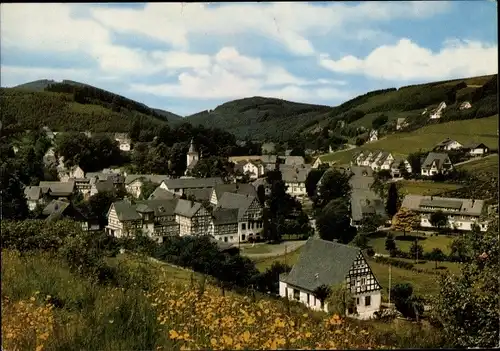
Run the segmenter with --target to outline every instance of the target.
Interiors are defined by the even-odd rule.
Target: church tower
[[[191,139],[190,147],[188,152],[187,155],[187,162],[186,164],[188,169],[195,165],[199,159],[199,154],[196,150],[195,146],[194,145],[194,141],[195,140]]]

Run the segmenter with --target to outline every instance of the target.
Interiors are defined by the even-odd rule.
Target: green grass
[[[298,249],[293,251],[289,253],[288,252],[286,256],[284,255],[267,258],[255,259],[254,260],[257,269],[262,272],[271,267],[274,262],[278,262],[285,263],[291,266],[296,263],[300,254],[300,248]]]
[[[258,243],[260,244],[256,244],[254,247],[250,246],[245,246],[240,248],[240,250],[243,252],[241,253],[252,254],[263,254],[270,253],[271,251],[269,248],[268,244],[262,243]]]
[[[340,153],[329,154],[321,156],[322,160],[327,161],[335,161],[338,163],[348,163],[352,158],[355,153],[364,150],[382,150],[391,152],[395,155],[406,155],[421,150],[432,150],[436,144],[447,138],[455,139],[464,145],[473,142],[482,142],[491,147],[498,144],[496,132],[498,128],[498,116],[496,115],[487,118],[458,121],[454,121],[426,126],[415,131],[407,133],[399,133],[391,134],[375,142],[366,144],[360,147]]]
[[[462,165],[457,166],[458,169],[462,169],[468,171],[478,173],[483,173],[486,175],[490,175],[498,177],[498,173],[499,155],[495,154],[483,158],[466,163]],[[494,147],[492,144],[490,147]]]
[[[442,235],[432,236],[421,234],[412,233],[410,234],[406,234],[406,240],[402,233],[393,233],[395,238],[396,244],[399,249],[407,252],[413,242],[417,237],[419,240],[419,244],[423,246],[424,252],[431,252],[435,248],[439,248],[446,254],[450,253],[449,245],[450,245],[454,238],[453,236]],[[372,247],[376,253],[384,254],[388,254],[385,248],[385,244],[386,236],[382,237],[370,237],[368,245]]]
[[[462,186],[455,184],[427,181],[419,181],[403,180],[397,183],[401,186],[400,191],[408,194],[421,195],[436,195],[444,192],[458,189],[462,187]]]

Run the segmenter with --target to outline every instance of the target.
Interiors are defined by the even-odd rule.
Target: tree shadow
[[[412,242],[416,240],[417,239],[420,241],[426,240],[427,238],[422,236],[414,235],[410,235],[402,236],[404,235],[399,235],[395,237],[395,240],[402,241],[412,241]]]

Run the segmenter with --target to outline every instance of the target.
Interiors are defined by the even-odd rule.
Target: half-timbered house
[[[381,287],[373,273],[363,253],[359,248],[314,238],[310,238],[304,246],[297,262],[288,274],[281,274],[279,280],[279,292],[280,296],[299,301],[312,309],[328,312],[328,303],[320,300],[315,296],[315,290],[320,286],[325,285],[333,289],[343,286],[351,290],[355,301],[355,308],[351,308],[346,311],[347,316],[363,319],[368,319],[374,316],[374,313],[380,310],[381,302]]]

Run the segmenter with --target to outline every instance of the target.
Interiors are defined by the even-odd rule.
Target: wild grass
[[[419,195],[435,195],[440,194],[447,191],[455,190],[461,188],[461,186],[457,184],[445,183],[441,182],[423,181],[402,180],[397,184],[401,186],[400,191],[408,194]]]

